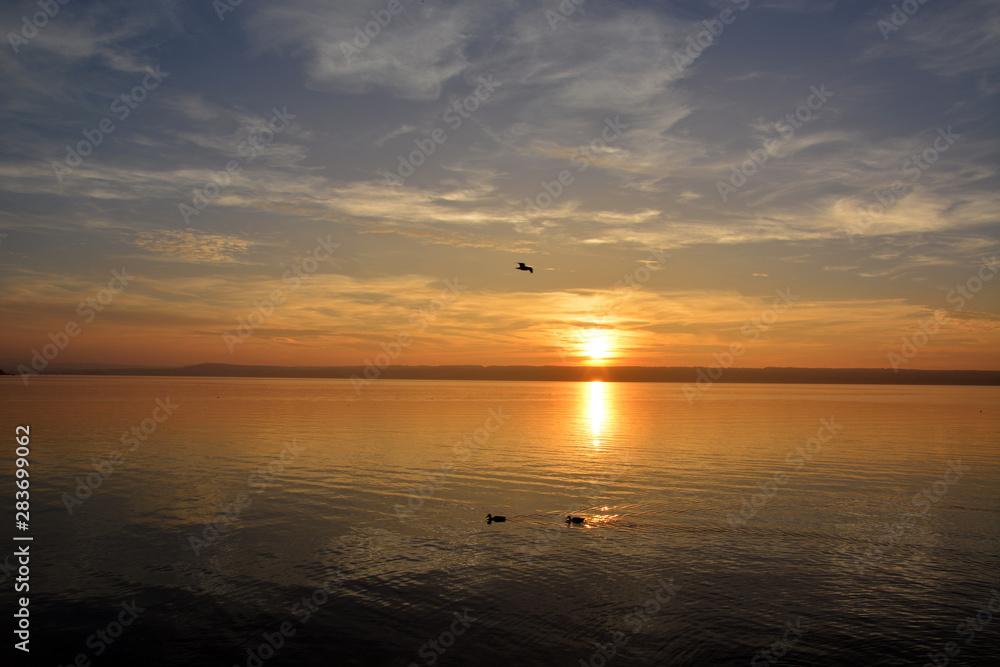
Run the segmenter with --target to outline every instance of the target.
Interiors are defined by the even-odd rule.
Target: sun
[[[609,330],[597,329],[589,329],[583,331],[581,335],[581,351],[594,362],[598,362],[607,359],[613,355],[614,347],[613,334]]]

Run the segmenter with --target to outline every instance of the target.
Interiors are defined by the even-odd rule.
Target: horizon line
[[[381,368],[371,365],[288,366],[239,364],[208,362],[194,365],[162,367],[74,364],[40,372],[21,366],[16,373],[2,373],[8,376],[19,376],[26,383],[33,375],[93,375],[165,377],[219,377],[311,379],[348,379],[366,382],[378,379],[394,379],[512,381],[582,381],[695,383],[699,385],[717,383],[806,384],[878,384],[1000,386],[1000,370],[787,367],[657,366],[484,365],[480,364],[414,365],[387,365]]]

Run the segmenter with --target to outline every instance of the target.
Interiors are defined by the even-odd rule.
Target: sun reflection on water
[[[589,383],[589,401],[587,406],[590,423],[592,442],[595,449],[600,450],[602,446],[601,438],[603,431],[604,423],[607,417],[607,401],[605,384],[600,381],[594,381]]]

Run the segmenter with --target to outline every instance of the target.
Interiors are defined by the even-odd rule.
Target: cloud
[[[290,50],[305,60],[309,86],[322,90],[333,90],[360,93],[382,90],[404,99],[417,100],[433,100],[438,98],[446,82],[464,69],[467,63],[463,53],[475,17],[474,6],[462,5],[431,7],[408,0],[401,3],[402,11],[394,16],[381,8],[371,11],[384,13],[381,23],[370,13],[370,2],[323,3],[312,0],[301,0],[263,7],[247,23],[261,50]]]
[[[409,133],[414,131],[416,127],[408,124],[404,124],[376,139],[373,143],[377,146],[382,146],[385,142],[394,138],[397,136]]]
[[[857,56],[860,62],[889,58],[910,60],[922,68],[944,78],[954,78],[967,73],[994,70],[1000,63],[1000,6],[990,0],[964,0],[960,2],[921,5],[920,10],[898,26],[891,21],[892,10],[880,6],[876,20],[862,25],[858,39],[875,43]],[[884,21],[893,28],[886,28],[885,40],[877,21]]]
[[[233,236],[226,236],[190,230],[159,230],[137,233],[131,242],[138,247],[147,252],[162,256],[170,261],[213,262],[237,262],[244,258],[252,246],[249,241]]]

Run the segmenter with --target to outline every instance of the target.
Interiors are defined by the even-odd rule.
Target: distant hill
[[[378,379],[411,379],[511,381],[583,381],[600,380],[614,382],[692,382],[749,383],[951,385],[977,385],[1000,386],[1000,371],[936,370],[901,369],[897,372],[891,369],[768,368],[729,368],[721,371],[717,368],[620,366],[597,367],[557,366],[490,366],[468,365],[426,366],[389,366],[378,372]],[[221,364],[201,364],[176,368],[122,368],[62,369],[61,374],[148,376],[325,378],[365,377],[365,366],[264,366]]]

